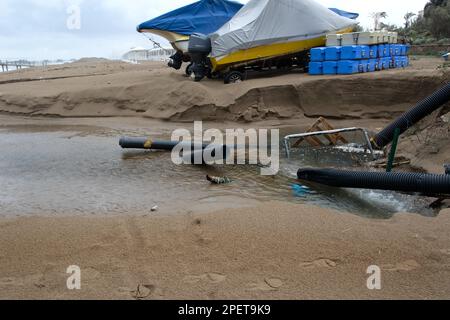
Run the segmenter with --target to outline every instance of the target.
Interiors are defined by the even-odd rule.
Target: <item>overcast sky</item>
[[[34,60],[45,59],[66,59],[86,57],[95,57],[118,58],[132,47],[137,46],[151,48],[151,43],[136,31],[136,26],[140,23],[181,6],[194,2],[193,0],[19,0],[0,0],[0,59],[8,59],[25,58]],[[363,27],[372,27],[373,23],[369,13],[379,11],[386,11],[390,17],[384,21],[399,25],[403,23],[403,16],[408,11],[416,12],[421,11],[428,0],[376,0],[316,0],[328,7],[335,7],[345,10],[360,13],[359,21]],[[77,15],[73,10],[77,5],[80,9],[80,29],[72,18]],[[246,0],[239,1],[246,4]]]

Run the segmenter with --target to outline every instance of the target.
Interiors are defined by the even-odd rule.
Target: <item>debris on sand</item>
[[[207,175],[206,178],[209,181],[213,184],[227,184],[232,182],[232,180],[230,178],[226,177],[218,177]]]

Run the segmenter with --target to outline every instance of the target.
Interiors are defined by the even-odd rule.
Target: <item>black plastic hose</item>
[[[450,100],[450,82],[430,96],[420,102],[410,110],[402,115],[375,136],[372,140],[375,147],[381,149],[393,141],[395,129],[399,128],[402,134],[409,128],[425,117],[429,115]]]
[[[164,141],[152,140],[148,138],[142,137],[122,137],[119,142],[120,146],[125,149],[146,149],[161,150],[172,151],[177,144],[181,143],[177,141]],[[180,142],[186,145],[196,146],[190,142]],[[209,144],[202,144],[202,149],[206,148]]]
[[[193,163],[195,163],[197,159],[201,159],[203,163],[207,163],[216,158],[216,151],[221,150],[221,157],[218,159],[226,160],[231,153],[230,149],[225,145],[219,145],[201,144],[196,148],[197,145],[191,142],[163,141],[152,140],[144,137],[122,137],[119,142],[120,146],[125,149],[131,149],[160,150],[171,151],[179,144],[186,149],[190,149],[190,152],[187,152],[181,156],[185,161],[189,160]],[[204,159],[207,155],[214,159]]]
[[[450,195],[450,175],[443,175],[416,173],[393,172],[389,173],[379,172],[363,172],[347,171],[332,169],[299,169],[297,175],[300,180],[309,181],[321,184],[335,187],[356,188],[364,189],[387,190],[415,193],[420,193],[426,195]]]

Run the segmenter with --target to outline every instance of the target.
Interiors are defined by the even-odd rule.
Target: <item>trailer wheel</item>
[[[190,63],[186,68],[185,72],[188,77],[190,77],[192,75],[193,71],[193,63]]]
[[[236,83],[242,82],[244,79],[244,75],[242,72],[236,71],[232,71],[227,74],[226,74],[224,78],[224,82],[225,84]]]
[[[195,75],[194,80],[195,82],[199,82],[205,77],[203,76],[199,76]]]

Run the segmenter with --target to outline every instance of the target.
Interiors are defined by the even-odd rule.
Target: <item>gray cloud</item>
[[[33,59],[79,58],[85,56],[100,56],[112,58],[118,57],[132,46],[142,46],[151,47],[151,43],[141,35],[137,33],[135,29],[138,24],[160,14],[175,4],[181,5],[190,1],[174,1],[170,4],[166,1],[158,1],[92,0],[71,1],[66,0],[2,0],[0,7],[0,59],[26,58]],[[80,5],[81,28],[77,30],[71,30],[67,28],[67,20],[69,16],[67,9],[74,4]]]

